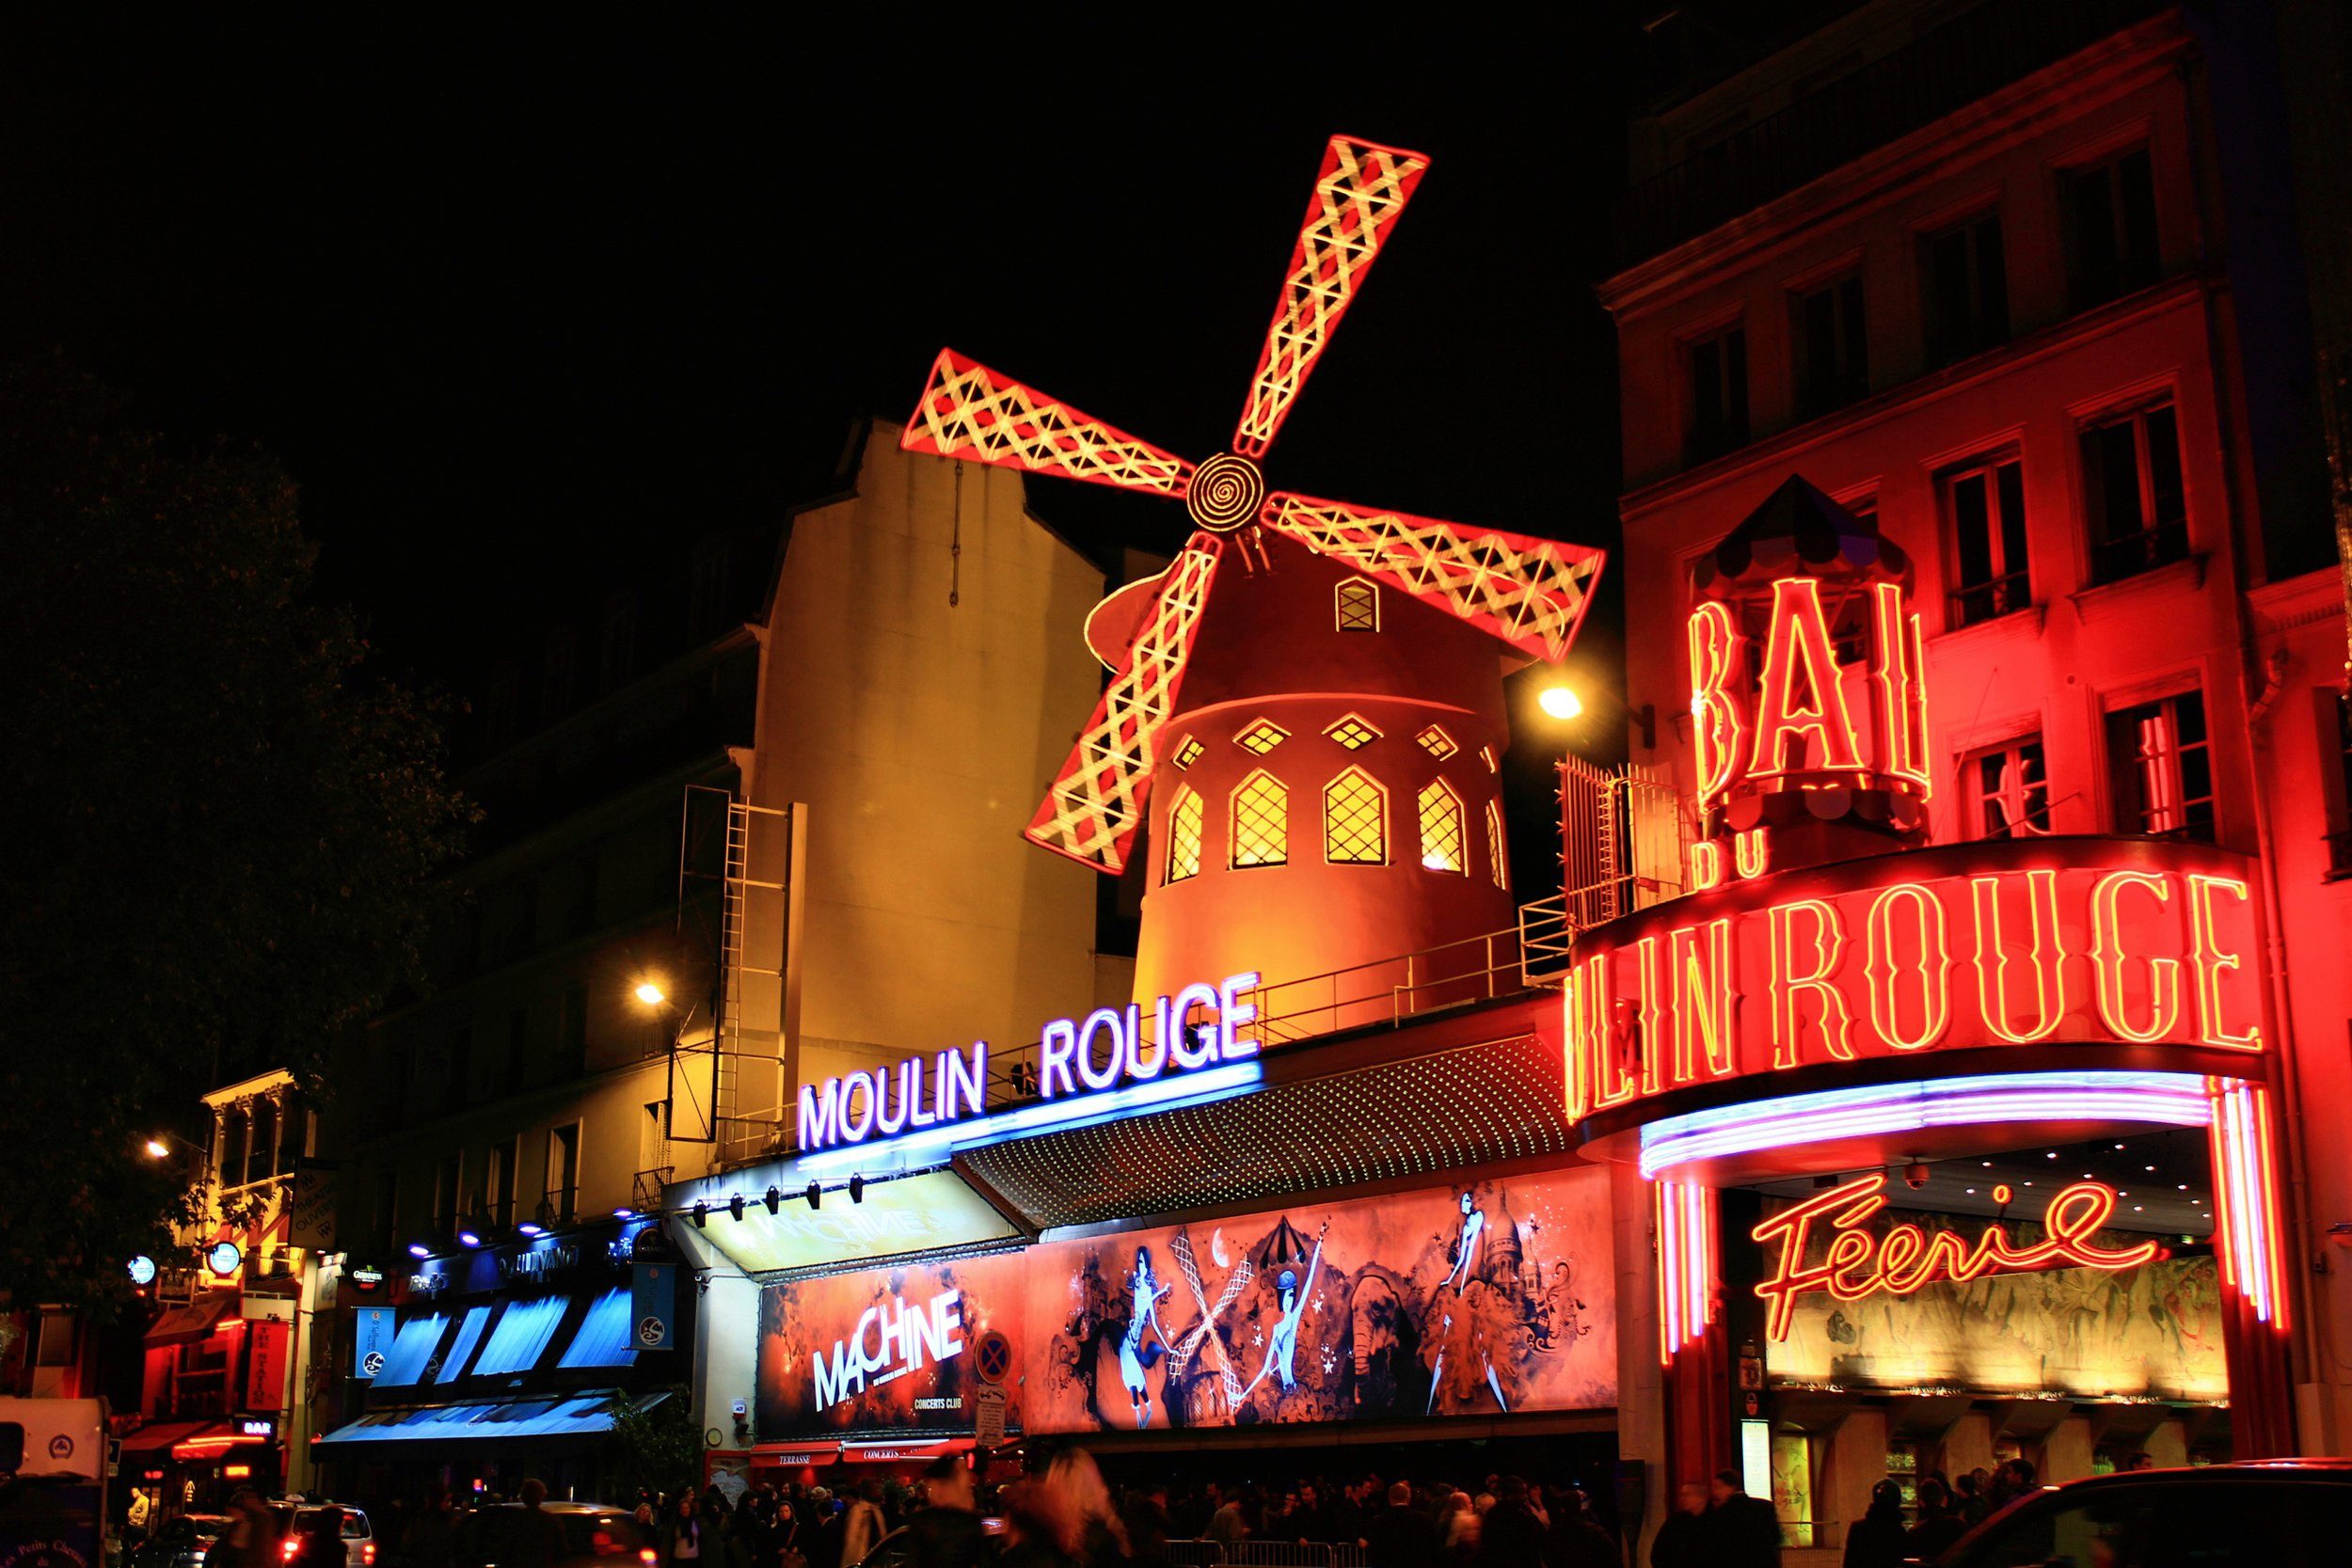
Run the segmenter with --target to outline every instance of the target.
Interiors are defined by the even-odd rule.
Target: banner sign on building
[[[632,1345],[640,1352],[671,1349],[674,1339],[675,1266],[671,1264],[638,1263],[633,1265],[632,1319]]]
[[[362,1380],[372,1380],[381,1371],[394,1342],[394,1310],[389,1307],[358,1308],[355,1314],[353,1376]]]
[[[287,1356],[291,1324],[272,1319],[247,1323],[246,1384],[242,1408],[256,1411],[277,1411],[285,1404]]]
[[[305,1160],[294,1173],[292,1201],[289,1212],[289,1243],[295,1247],[324,1251],[337,1250],[336,1206],[336,1172],[331,1165]]]
[[[983,1386],[1006,1388],[1009,1420],[1030,1433],[1606,1408],[1616,1402],[1615,1310],[1605,1170],[1597,1168],[1281,1210],[1204,1225],[1142,1229],[968,1259],[817,1278],[770,1287],[763,1298],[758,1385],[760,1432],[784,1436],[875,1430],[973,1431]]]

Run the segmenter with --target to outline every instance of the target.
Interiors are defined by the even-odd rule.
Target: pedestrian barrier
[[[1337,1547],[1312,1543],[1248,1542],[1227,1544],[1206,1540],[1180,1540],[1168,1543],[1168,1560],[1177,1568],[1363,1568],[1366,1560],[1361,1547],[1352,1544]]]

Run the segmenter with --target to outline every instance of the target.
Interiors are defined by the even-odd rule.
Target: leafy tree
[[[704,1444],[693,1424],[691,1395],[686,1388],[669,1389],[666,1399],[615,1394],[609,1405],[615,1418],[606,1438],[602,1454],[607,1496],[618,1501],[631,1498],[641,1489],[659,1497],[675,1496],[679,1490],[701,1482]]]
[[[0,825],[0,1299],[119,1307],[128,1291],[123,1259],[164,1252],[188,1178],[185,1161],[144,1159],[141,1145],[161,1129],[190,1129],[199,1095],[242,1073],[281,1066],[313,1087],[330,1040],[366,1016],[415,965],[436,868],[456,850],[470,810],[444,780],[436,710],[367,667],[368,647],[350,613],[309,597],[313,550],[299,531],[294,484],[263,455],[224,447],[189,453],[130,425],[105,392],[54,360],[0,369],[0,738],[8,752]]]

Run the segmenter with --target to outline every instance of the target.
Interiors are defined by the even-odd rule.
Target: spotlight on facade
[[[640,1004],[649,1007],[660,1006],[667,999],[661,985],[651,979],[640,981],[633,990],[633,995]]]
[[[516,1230],[518,1235],[528,1238],[536,1238],[544,1233],[544,1227],[533,1221],[524,1221],[517,1224]]]
[[[730,1196],[727,1206],[730,1219],[739,1222],[744,1217],[745,1200],[740,1194]]]
[[[698,1199],[691,1207],[691,1213],[692,1223],[698,1230],[707,1228],[707,1204]]]
[[[813,1211],[819,1210],[821,1202],[822,1189],[818,1182],[812,1180],[805,1190],[804,1196],[809,1208]]]
[[[866,1181],[861,1174],[853,1174],[848,1183],[849,1196],[853,1204],[862,1204]]]
[[[406,1249],[411,1257],[420,1259],[429,1259],[432,1254],[431,1244],[422,1240],[416,1240],[409,1243]]]
[[[1538,695],[1538,705],[1547,716],[1557,721],[1568,721],[1579,717],[1584,712],[1584,705],[1576,691],[1564,682],[1556,682],[1541,689]]]
[[[635,1218],[635,1210],[625,1206],[615,1208],[612,1212],[613,1217],[618,1220],[627,1221]]]
[[[778,1213],[783,1196],[781,1189],[771,1184],[764,1196],[763,1204],[768,1213],[772,1216]]]
[[[470,1248],[479,1247],[488,1227],[485,1222],[478,1218],[469,1218],[461,1222],[456,1232],[457,1239],[462,1245]]]

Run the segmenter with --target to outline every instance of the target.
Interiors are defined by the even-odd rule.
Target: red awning
[[[237,1301],[236,1293],[227,1291],[207,1290],[200,1292],[187,1305],[164,1312],[146,1333],[144,1342],[149,1348],[196,1342],[211,1334],[220,1319]]]
[[[846,1442],[841,1446],[841,1460],[845,1463],[928,1463],[942,1456],[963,1453],[972,1449],[975,1444],[969,1436],[932,1440]]]
[[[205,1422],[165,1422],[143,1427],[121,1439],[121,1449],[126,1454],[163,1450],[215,1423]]]
[[[248,1446],[265,1446],[275,1441],[272,1437],[244,1432],[237,1420],[217,1420],[200,1424],[173,1444],[171,1452],[175,1460],[201,1462],[220,1460],[236,1449]]]
[[[757,1445],[752,1451],[750,1463],[754,1467],[781,1467],[793,1468],[819,1466],[830,1463],[839,1456],[842,1445],[836,1441]]]

